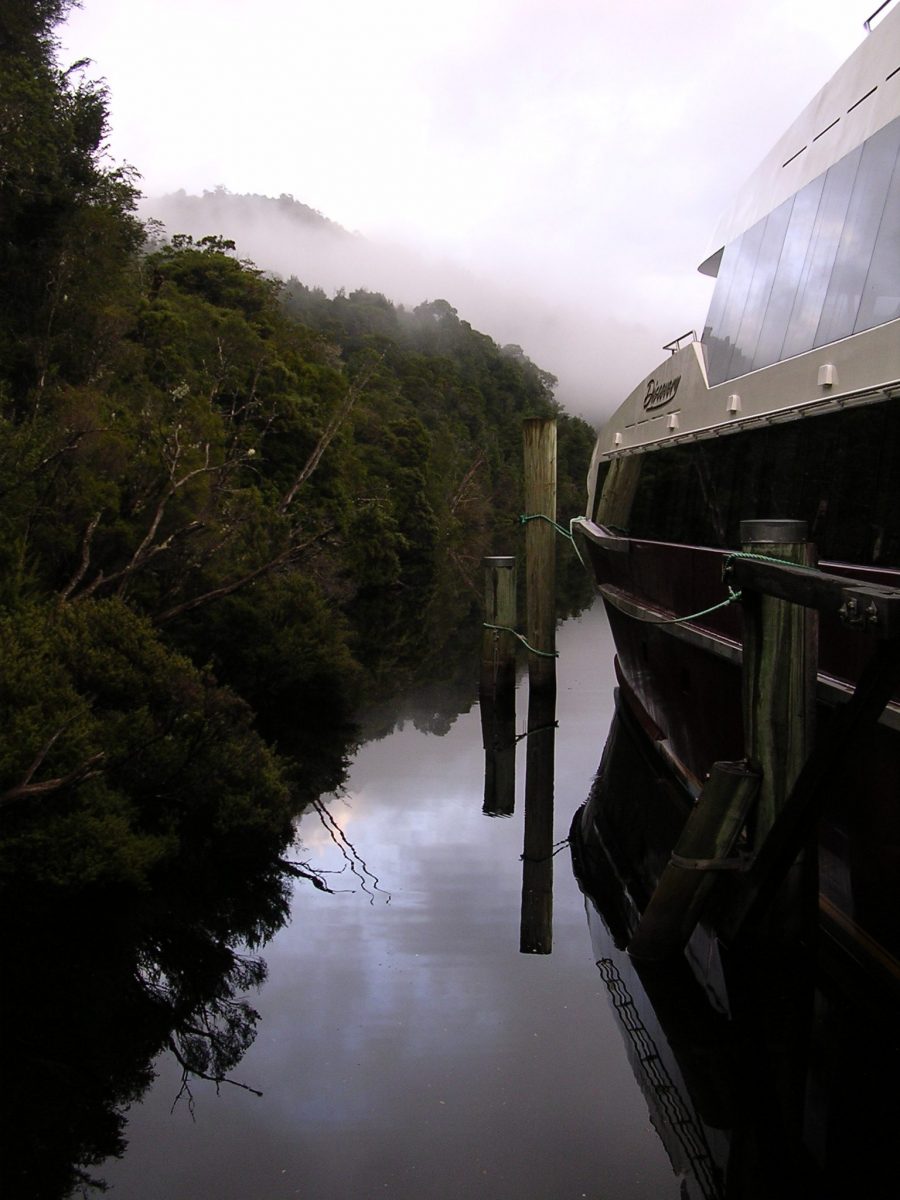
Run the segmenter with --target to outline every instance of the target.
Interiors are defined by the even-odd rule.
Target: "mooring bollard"
[[[554,419],[530,418],[523,421],[524,478],[525,514],[527,518],[526,531],[527,640],[532,648],[540,653],[529,654],[529,684],[531,690],[556,688],[555,657],[555,591],[556,531],[553,523],[556,519],[556,423]]]

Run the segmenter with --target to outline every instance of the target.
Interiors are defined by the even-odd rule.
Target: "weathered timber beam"
[[[744,590],[755,591],[836,616],[847,626],[882,637],[893,637],[900,633],[900,589],[856,581],[840,576],[781,563],[755,559],[734,557],[726,559],[723,576],[731,586]]]

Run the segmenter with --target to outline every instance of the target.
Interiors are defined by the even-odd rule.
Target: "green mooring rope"
[[[685,616],[669,618],[653,618],[631,613],[609,597],[605,597],[614,607],[637,620],[651,624],[675,624],[689,622],[731,605],[742,598],[742,592],[727,585],[729,594],[727,598],[707,608]],[[546,520],[558,533],[570,541],[582,565],[586,565],[573,535],[572,528],[576,523],[583,522],[586,518],[578,516],[571,519],[568,530],[545,514],[520,514],[519,523],[524,525],[533,520]],[[738,558],[769,562],[815,571],[817,567],[759,553],[734,551],[728,554],[723,564],[723,576],[733,559]],[[484,623],[485,628],[511,633],[532,653],[547,657],[558,657],[557,653],[544,652],[532,647],[523,636],[513,629]]]
[[[574,539],[570,531],[545,514],[537,513],[535,514],[521,514],[519,517],[519,523],[524,525],[533,520],[543,520],[551,524],[556,531],[574,543]]]
[[[742,598],[742,593],[729,587],[729,596],[724,600],[703,610],[685,616],[672,618],[658,618],[643,616],[630,611],[615,601],[605,592],[603,594],[605,599],[620,611],[637,620],[651,624],[674,624],[688,622],[728,606]]]
[[[548,522],[557,532],[571,543],[582,566],[586,565],[572,533],[572,525],[585,519],[579,515],[571,519],[567,529],[545,514],[537,513],[535,514],[521,514],[518,519],[520,524],[524,525],[533,520],[543,520]]]
[[[536,655],[544,657],[558,657],[558,652],[546,652],[538,649],[530,645],[525,638],[525,637],[512,628],[483,622],[483,628],[510,633],[520,641],[526,648],[530,652]]]
[[[649,624],[677,624],[691,621],[728,606],[742,598],[742,591],[734,589],[727,583],[729,594],[725,600],[697,612],[685,616],[673,618],[653,618],[631,613],[606,595],[604,596],[614,607],[635,619]],[[816,571],[817,567],[788,560],[774,556],[751,552],[735,552],[728,553],[723,564],[723,576],[733,559],[738,558],[769,562]]]

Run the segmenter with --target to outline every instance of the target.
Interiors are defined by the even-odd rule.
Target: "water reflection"
[[[359,1200],[385,1195],[395,1200],[544,1200],[555,1196],[610,1200],[676,1200],[679,1190],[630,1071],[585,936],[583,902],[570,871],[555,871],[553,955],[519,954],[525,773],[520,769],[515,817],[488,821],[483,815],[484,753],[473,671],[468,705],[442,737],[418,729],[406,704],[395,732],[360,747],[344,789],[322,803],[392,899],[370,904],[316,812],[310,810],[300,824],[303,852],[335,894],[304,885],[295,889],[291,919],[266,948],[269,976],[253,1005],[261,1013],[257,1034],[236,1075],[265,1094],[197,1084],[195,1123],[183,1105],[170,1112],[181,1074],[167,1056],[157,1061],[158,1081],[129,1117],[129,1153],[100,1170],[117,1194],[136,1200],[209,1195],[219,1200],[289,1200],[294,1195]],[[561,627],[555,758],[556,841],[564,837],[577,799],[583,798],[595,769],[597,723],[608,717],[613,675],[604,615],[599,609]],[[522,706],[517,735],[528,732]]]
[[[153,1059],[165,1049],[177,1065],[178,1086],[169,1099],[190,1109],[197,1080],[255,1091],[233,1073],[256,1035],[258,1013],[243,997],[265,979],[265,964],[251,949],[262,945],[287,919],[290,867],[275,864],[250,878],[222,880],[217,895],[173,883],[150,896],[71,897],[64,907],[35,891],[8,896],[2,933],[2,957],[5,979],[0,1160],[6,1197],[53,1200],[94,1180],[94,1166],[125,1149],[126,1106],[138,1100],[154,1079]]]
[[[664,781],[617,716],[587,803],[572,823],[574,871],[584,892],[593,952],[640,1088],[685,1197],[707,1200],[754,1200],[758,1197],[891,1196],[895,1194],[893,1136],[900,1113],[894,1078],[900,1063],[893,1004],[858,974],[839,973],[826,945],[808,948],[752,945],[729,953],[700,932],[692,942],[690,955],[661,964],[638,963],[624,951],[637,925],[656,860],[634,831],[635,820],[617,825],[632,804],[653,804]]]
[[[515,811],[516,779],[516,750],[518,739],[516,732],[515,690],[492,696],[482,691],[480,701],[482,736],[485,758],[483,814],[493,817],[512,817]]]
[[[550,954],[552,950],[554,790],[556,682],[553,676],[541,689],[529,692],[525,790],[524,835],[520,949],[522,953]]]

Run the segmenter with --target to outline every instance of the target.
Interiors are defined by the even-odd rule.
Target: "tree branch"
[[[282,498],[279,509],[282,514],[288,510],[301,486],[306,482],[315,470],[328,447],[352,409],[356,401],[364,391],[373,373],[383,358],[383,353],[365,369],[349,387],[345,396],[328,422],[320,438],[300,472]]]
[[[94,534],[102,516],[102,512],[98,512],[87,525],[82,540],[81,563],[69,582],[60,594],[60,603],[65,603],[81,581],[86,573],[90,562],[91,546]]]
[[[293,560],[311,546],[323,540],[333,532],[336,526],[331,526],[308,537],[299,543],[293,543],[271,559],[241,576],[178,605],[172,607],[155,617],[155,623],[161,624],[195,609],[236,592],[248,584],[270,573],[279,567]]]
[[[104,752],[99,752],[89,758],[76,769],[64,776],[32,784],[30,780],[51,747],[66,726],[62,726],[42,749],[34,763],[22,781],[0,794],[0,808],[24,799],[41,797],[100,774],[99,770],[90,769],[106,757]]]

